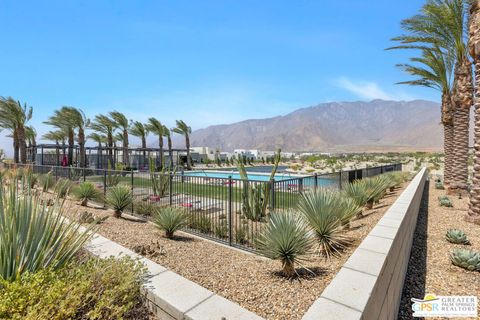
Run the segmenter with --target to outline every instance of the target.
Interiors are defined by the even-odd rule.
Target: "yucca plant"
[[[165,233],[165,237],[169,238],[173,238],[175,232],[179,230],[185,226],[187,222],[187,217],[183,209],[168,207],[159,210],[155,213],[153,217],[153,221],[157,228],[162,229]]]
[[[446,240],[452,243],[457,244],[470,244],[466,234],[461,230],[455,229],[448,229],[446,235]]]
[[[361,180],[357,180],[344,186],[343,189],[344,196],[348,197],[354,200],[355,203],[360,207],[364,207],[367,203],[369,199],[369,197],[366,190],[365,185]]]
[[[471,250],[461,248],[457,248],[452,251],[450,255],[451,262],[455,265],[461,267],[470,271],[480,271],[480,252],[478,252]]]
[[[386,181],[381,177],[383,176],[378,176],[374,178],[369,178],[362,180],[366,192],[368,197],[368,200],[366,206],[367,209],[371,209],[373,208],[373,204],[379,201],[385,194],[387,187],[385,184]]]
[[[38,181],[38,174],[32,173],[34,172],[30,169],[24,169],[26,170],[22,170],[23,174],[24,175],[20,178],[23,179],[25,183],[24,182],[25,187],[34,188]]]
[[[11,184],[7,186],[0,186],[0,276],[7,281],[13,281],[26,272],[34,272],[40,269],[49,268],[58,268],[64,266],[82,247],[91,236],[90,228],[84,232],[80,232],[78,222],[68,222],[63,216],[63,202],[56,199],[53,206],[46,206],[41,194],[37,194],[30,189],[20,192],[18,185]]]
[[[114,217],[119,218],[125,209],[132,204],[133,200],[133,195],[132,191],[130,187],[125,185],[117,185],[110,188],[107,192],[106,199],[106,203],[113,208],[114,212]]]
[[[88,205],[88,201],[100,201],[103,199],[103,195],[101,191],[98,189],[96,187],[93,183],[89,182],[83,182],[73,189],[72,193],[75,199],[79,201],[81,201],[81,206],[86,206]]]
[[[54,191],[60,198],[65,198],[68,194],[73,184],[73,182],[68,179],[66,179],[62,178],[58,180],[55,186]]]
[[[280,260],[282,264],[282,271],[283,275],[290,278],[296,274],[295,265],[301,265],[308,261],[310,254],[314,245],[314,240],[308,225],[302,217],[295,212],[289,211],[288,212],[274,213],[270,215],[268,223],[264,229],[255,240],[256,246],[259,253],[271,259]]]
[[[342,226],[348,223],[358,211],[358,206],[351,210],[346,210],[346,205],[342,204],[341,194],[320,188],[319,190],[307,192],[301,195],[297,206],[299,211],[307,223],[313,230],[319,246],[319,252],[328,258],[332,255],[337,255],[351,241],[343,233]]]
[[[55,184],[55,179],[52,175],[51,171],[45,174],[42,174],[38,177],[39,183],[41,187],[43,192],[46,192],[52,188]]]

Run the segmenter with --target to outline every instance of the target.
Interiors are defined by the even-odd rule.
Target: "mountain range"
[[[352,102],[334,102],[324,103],[296,110],[286,115],[263,119],[252,119],[230,124],[216,125],[194,131],[191,135],[191,145],[219,148],[223,151],[231,151],[235,149],[250,149],[273,150],[277,148],[287,151],[305,151],[338,152],[426,150],[431,151],[442,149],[443,130],[440,124],[440,104],[426,100],[398,101],[373,100],[369,102],[356,101]]]

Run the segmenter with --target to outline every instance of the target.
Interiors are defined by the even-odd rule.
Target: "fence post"
[[[316,172],[314,175],[314,191],[316,191],[318,187],[318,175]]]
[[[303,179],[305,178],[299,178],[299,191],[300,193],[303,192],[303,184],[304,186]]]
[[[276,206],[275,188],[275,179],[271,179],[270,182],[271,186],[270,191],[271,189],[271,206],[270,211],[275,210]]]
[[[55,171],[55,180],[58,181],[58,167],[57,166],[53,167],[55,168],[54,173]]]
[[[339,190],[342,190],[342,170],[340,170],[339,173]]]
[[[107,190],[107,170],[104,169],[103,171],[104,171],[103,183],[104,191],[104,208],[106,203],[105,201],[105,198]]]
[[[86,168],[82,168],[83,172],[83,180],[85,183],[86,179]]]
[[[173,202],[173,173],[170,172],[169,175],[169,205],[172,206]]]
[[[233,205],[232,200],[233,200],[232,197],[232,178],[233,177],[229,176],[228,181],[228,233],[229,231],[228,235],[229,245],[232,246],[233,239],[232,220],[232,210],[233,212],[232,205]]]
[[[134,173],[132,169],[131,172],[131,188],[132,196],[133,198],[134,188]],[[131,209],[133,214],[134,212],[134,201],[132,201],[132,207]]]

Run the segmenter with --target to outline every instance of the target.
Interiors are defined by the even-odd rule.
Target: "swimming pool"
[[[226,172],[210,171],[206,170],[204,171],[192,171],[182,173],[186,176],[197,177],[219,178],[223,178],[227,179],[230,177],[233,179],[241,179],[240,173],[236,172]],[[270,175],[265,174],[261,174],[248,172],[248,176],[249,180],[256,181],[269,181]],[[275,174],[275,181],[280,181],[295,178],[299,178],[301,177],[291,175],[287,173]]]

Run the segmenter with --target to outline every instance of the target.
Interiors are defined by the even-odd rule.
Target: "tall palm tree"
[[[451,77],[453,69],[454,57],[443,51],[436,45],[431,48],[420,48],[420,57],[414,57],[409,60],[414,64],[401,64],[397,65],[405,71],[415,77],[413,80],[399,82],[399,84],[403,84],[433,88],[441,92],[441,119],[444,129],[444,146],[445,160],[444,183],[448,186],[451,181],[453,156],[454,156],[453,135],[453,116],[451,92]],[[388,49],[404,48],[402,45]]]
[[[407,31],[408,35],[403,35],[394,39],[411,48],[430,48],[437,46],[446,52],[453,55],[455,59],[454,74],[452,89],[453,120],[454,126],[453,143],[455,148],[453,160],[453,166],[451,177],[452,182],[449,187],[449,191],[466,190],[468,178],[468,165],[469,111],[472,104],[473,94],[471,63],[468,58],[465,40],[466,38],[467,8],[468,0],[427,0],[420,13],[409,19],[402,21],[402,28]]]
[[[88,134],[88,139],[90,139],[97,143],[97,169],[101,163],[102,155],[102,143],[106,143],[107,139],[105,135],[100,134],[96,132],[95,132]]]
[[[160,121],[155,118],[152,117],[148,119],[148,122],[147,127],[149,131],[158,136],[159,146],[159,154],[160,152],[159,159],[159,169],[162,170],[163,168],[163,160],[164,154],[163,147],[164,127],[161,123]]]
[[[474,144],[474,160],[472,184],[470,195],[470,204],[466,220],[475,223],[480,224],[480,87],[479,89],[480,83],[480,0],[472,1],[470,9],[469,38],[469,52],[474,61],[475,79],[474,111],[475,111]]]
[[[73,165],[73,153],[75,145],[75,127],[74,123],[70,120],[71,110],[65,106],[58,110],[55,110],[53,115],[46,121],[43,123],[53,126],[58,130],[62,131],[67,132],[68,148],[68,155],[67,157],[68,161],[68,165]]]
[[[128,135],[129,133],[129,122],[125,115],[120,112],[116,111],[114,111],[109,113],[111,118],[112,118],[114,125],[115,129],[120,129],[122,132],[122,160],[125,165],[129,166],[129,153],[128,155],[129,139]]]
[[[26,103],[24,105],[10,97],[8,98],[0,98],[0,127],[10,130],[14,141],[14,148],[15,160],[17,163],[19,159],[21,163],[26,163],[27,159],[26,144],[26,134],[25,129],[27,122],[31,119],[33,111],[33,107],[28,107]]]
[[[103,134],[106,138],[107,153],[109,158],[110,163],[113,164],[113,154],[114,140],[113,136],[114,126],[114,122],[108,116],[100,114],[95,116],[94,120],[90,124],[90,128],[100,134]]]
[[[169,152],[169,167],[170,171],[173,170],[173,157],[172,142],[171,133],[169,129],[164,125],[163,128],[163,133],[164,135],[167,139],[168,148]]]
[[[63,107],[62,111],[67,117],[70,127],[77,128],[77,139],[79,147],[80,167],[85,167],[86,156],[85,145],[86,141],[85,132],[86,128],[90,125],[90,121],[85,115],[83,111],[77,108],[73,107]]]
[[[148,133],[148,127],[141,122],[137,121],[132,121],[130,127],[130,134],[134,136],[138,137],[141,139],[142,157],[141,161],[140,162],[140,167],[142,167],[147,164],[146,157],[146,140]]]
[[[31,162],[34,163],[35,163],[36,157],[36,148],[37,144],[36,141],[37,133],[34,127],[30,125],[30,126],[25,127],[25,129],[26,139],[28,143],[28,147],[30,148],[31,152]]]
[[[66,138],[67,140],[68,133],[64,131],[60,130],[56,130],[58,131],[50,131],[43,135],[41,139],[47,140],[54,141],[56,145],[56,164],[59,165],[60,163],[60,152],[59,154],[60,146],[60,141],[62,144],[63,156],[65,156],[65,149],[64,149]]]
[[[192,169],[192,164],[190,154],[190,135],[192,131],[190,127],[182,120],[176,120],[176,127],[172,129],[172,131],[185,137],[185,144],[187,152],[187,169],[190,170]]]

